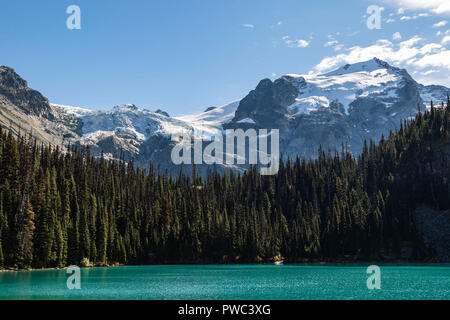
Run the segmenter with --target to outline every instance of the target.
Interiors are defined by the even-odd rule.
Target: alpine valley
[[[395,68],[380,60],[373,60],[346,66],[324,75],[286,75],[275,81],[265,79],[242,100],[195,115],[172,117],[160,110],[153,112],[130,105],[116,106],[110,111],[95,111],[52,104],[38,92],[28,88],[27,83],[10,68],[0,66],[0,209],[0,269],[57,268],[73,265],[92,266],[167,264],[220,264],[376,261],[450,262],[450,90],[444,87],[420,85],[403,70]],[[278,129],[280,134],[280,151],[285,154],[275,175],[260,175],[257,167],[203,165],[190,169],[173,165],[171,161],[172,135],[184,133],[207,139],[225,130],[236,129]]]

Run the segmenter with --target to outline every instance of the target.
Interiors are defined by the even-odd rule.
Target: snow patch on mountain
[[[403,86],[403,77],[400,69],[394,68],[377,59],[359,63],[352,65],[347,65],[335,71],[325,74],[310,74],[306,75],[288,74],[287,77],[293,78],[299,90],[299,95],[295,103],[289,107],[293,115],[308,114],[315,111],[321,107],[328,108],[331,101],[336,101],[342,103],[347,113],[350,105],[354,100],[360,97],[375,97],[385,104],[390,105],[394,104],[397,98],[396,91]]]
[[[59,108],[68,114],[74,116],[82,122],[82,133],[81,140],[86,143],[90,144],[94,144],[99,141],[107,138],[113,136],[119,137],[125,139],[132,139],[138,142],[144,142],[150,137],[157,134],[166,135],[176,132],[187,131],[188,124],[184,123],[160,113],[153,112],[139,108],[132,104],[114,106],[112,110],[92,110],[76,107],[57,104],[51,104],[55,107]]]
[[[385,62],[376,58],[366,61],[353,64],[348,64],[335,70],[325,74],[325,76],[338,76],[348,74],[363,72],[372,72],[380,69],[394,69]]]
[[[211,108],[206,112],[190,115],[182,116],[174,118],[176,119],[190,125],[193,129],[196,135],[204,137],[208,137],[220,134],[224,131],[222,125],[230,122],[234,118],[235,114],[241,100],[237,100],[223,106],[215,108]]]
[[[121,138],[124,142],[133,140],[139,144],[147,140],[152,136],[159,135],[169,138],[173,135],[193,134],[199,136],[208,137],[222,133],[222,124],[226,123],[232,120],[240,101],[235,101],[231,103],[217,108],[212,108],[206,112],[197,114],[178,117],[171,117],[161,112],[153,112],[139,108],[133,104],[126,104],[113,107],[112,110],[93,110],[77,107],[58,104],[51,104],[56,108],[67,114],[75,117],[82,123],[81,130],[81,142],[85,144],[95,144],[100,141],[112,137]]]
[[[302,114],[309,114],[314,111],[321,107],[325,107],[328,108],[330,103],[330,101],[327,97],[321,96],[307,96],[309,97],[301,98],[297,98],[295,103],[290,106],[289,107],[290,112],[291,110],[292,115],[296,116]]]
[[[420,89],[420,94],[427,108],[431,108],[431,101],[433,101],[434,106],[439,105],[443,102],[446,103],[448,95],[450,95],[450,89],[443,86],[435,85],[425,86],[421,85],[419,91]]]
[[[249,118],[246,118],[241,120],[236,122],[239,123],[244,123],[251,124],[255,124],[255,121],[253,119]]]
[[[72,106],[65,105],[52,103],[51,105],[55,107],[63,109],[64,111],[77,117],[81,117],[94,113],[94,112],[95,111],[84,108]]]

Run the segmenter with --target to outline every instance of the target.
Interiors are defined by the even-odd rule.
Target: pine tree
[[[0,270],[4,268],[5,264],[4,266],[4,258],[2,242],[2,235],[0,231]]]
[[[22,242],[23,258],[23,265],[29,267],[32,265],[33,257],[33,242],[35,227],[35,214],[31,205],[28,201],[24,215],[23,228],[23,232],[21,238]]]
[[[81,217],[80,226],[80,254],[82,258],[88,258],[88,260],[91,256],[91,245],[88,220],[86,209],[85,209]]]
[[[100,213],[97,217],[98,221],[97,223],[98,229],[97,239],[98,257],[99,262],[103,263],[103,264],[107,263],[107,255],[108,251],[107,249],[108,239],[107,218],[106,207],[101,215]]]

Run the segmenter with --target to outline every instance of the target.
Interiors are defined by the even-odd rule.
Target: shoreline
[[[67,270],[67,269],[72,266],[67,266],[63,267],[58,267],[38,268],[34,268],[20,269],[16,268],[0,269],[0,273],[13,272],[23,272],[42,271],[46,271],[63,270]],[[102,268],[123,267],[129,265],[117,264],[114,264],[110,265],[97,265],[78,267],[81,269]]]
[[[390,265],[431,265],[450,264],[450,262],[432,261],[412,261],[400,260],[396,261],[320,261],[302,262],[286,263],[277,267],[303,265],[307,266],[310,265],[316,266],[339,265]],[[79,268],[84,269],[103,268],[134,267],[139,266],[143,267],[160,266],[232,266],[275,266],[275,263],[269,263],[261,264],[255,263],[233,264],[207,263],[199,263],[195,264],[189,263],[183,264],[159,264],[137,265],[125,265],[121,264],[103,265],[96,265]],[[64,267],[37,268],[21,269],[0,269],[0,273],[28,272],[41,271],[67,270],[70,266]]]

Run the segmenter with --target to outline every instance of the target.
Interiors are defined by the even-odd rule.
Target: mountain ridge
[[[96,110],[52,104],[38,92],[28,88],[27,82],[8,67],[0,67],[0,124],[5,128],[13,129],[16,134],[22,131],[31,133],[42,141],[55,145],[65,145],[90,146],[92,153],[98,156],[102,154],[108,158],[118,158],[122,154],[127,161],[133,159],[137,165],[147,167],[150,161],[164,169],[176,174],[180,168],[170,163],[170,151],[174,145],[170,135],[185,133],[206,138],[223,133],[227,129],[280,129],[280,150],[287,157],[315,158],[320,145],[325,149],[337,151],[344,145],[354,154],[358,154],[362,149],[364,141],[371,139],[377,140],[399,127],[400,123],[415,116],[420,108],[424,111],[427,106],[423,101],[445,99],[450,89],[439,85],[424,86],[416,82],[406,70],[391,66],[386,62],[375,58],[367,61],[347,65],[325,74],[287,74],[275,80],[264,79],[244,98],[219,107],[209,108],[197,114],[174,117],[159,109],[153,112],[130,104],[116,106],[109,110]],[[212,168],[206,167],[199,170],[204,173]],[[247,167],[231,166],[238,171]],[[218,166],[222,171],[231,168]]]

